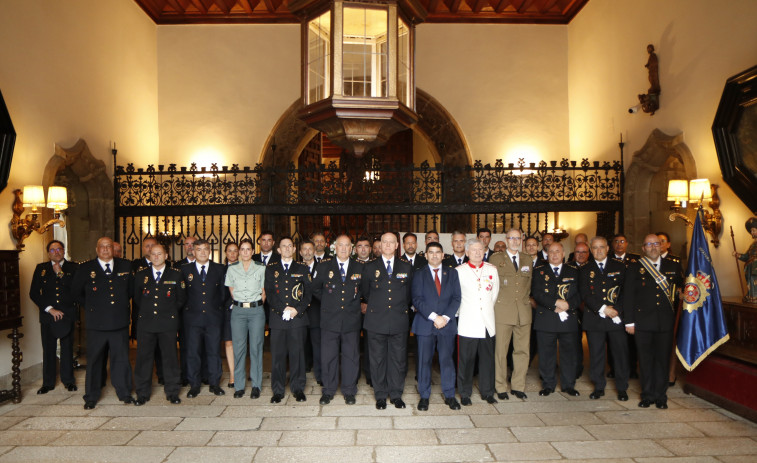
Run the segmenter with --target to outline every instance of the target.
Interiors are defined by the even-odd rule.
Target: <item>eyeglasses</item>
[[[644,243],[644,246],[647,247],[660,247],[661,243],[659,242],[655,242],[653,243]]]
[[[53,252],[58,253],[58,252],[62,252],[65,250],[62,248],[51,248],[50,247],[49,252]]]
[[[507,240],[518,241],[516,240],[520,240],[523,238],[519,237],[506,237]]]

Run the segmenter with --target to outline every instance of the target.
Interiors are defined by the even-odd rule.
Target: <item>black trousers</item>
[[[615,382],[617,391],[626,391],[628,387],[629,372],[627,334],[624,330],[615,330],[611,331],[586,331],[589,350],[590,362],[590,378],[594,384],[596,390],[604,390],[607,382],[605,374],[606,356],[606,350],[614,352],[614,364]]]
[[[557,382],[556,374],[558,347],[559,344],[560,383],[563,390],[574,388],[576,377],[576,331],[562,332],[536,331],[537,338],[539,359],[539,372],[542,378],[542,383],[544,388],[555,389]]]
[[[636,329],[635,335],[640,371],[640,381],[642,389],[641,396],[642,400],[659,401],[667,401],[667,394],[670,357],[673,340],[673,331],[644,331]]]
[[[57,344],[57,338],[52,334],[52,330],[50,324],[40,324],[41,334],[43,366],[43,386],[53,388],[56,383],[56,374],[57,360],[56,356]],[[75,381],[73,370],[73,337],[74,329],[72,328],[66,336],[60,338],[61,353],[60,354],[60,376],[62,384],[73,384]]]
[[[101,386],[103,379],[103,369],[107,361],[106,350],[109,351],[110,363],[110,372],[111,382],[115,389],[118,397],[121,400],[131,397],[132,385],[132,370],[129,361],[129,338],[128,328],[110,331],[87,330],[86,346],[87,350],[87,363],[84,401],[98,401],[101,394]]]
[[[222,331],[222,323],[199,326],[194,326],[185,324],[185,340],[187,355],[187,379],[191,387],[200,387],[203,374],[203,364],[202,360],[205,359],[208,371],[208,383],[214,386],[218,386],[220,381],[222,370],[220,354],[220,347]]]
[[[309,341],[306,345],[305,351],[311,355],[310,361],[307,361],[308,365],[312,365],[314,376],[316,380],[322,382],[321,338],[321,328],[317,326],[312,326],[308,328]]]
[[[136,392],[138,397],[150,398],[152,390],[152,380],[153,364],[157,362],[159,354],[161,359],[164,389],[167,396],[178,395],[180,387],[180,369],[177,355],[176,342],[176,331],[154,333],[138,330],[137,341],[137,351],[135,369],[135,376]]]
[[[461,397],[470,397],[472,393],[473,374],[476,357],[478,354],[478,386],[482,397],[493,396],[495,392],[495,337],[492,337],[487,333],[485,338],[471,338],[462,336],[458,336],[458,352],[459,360],[457,378],[457,385]]]
[[[305,373],[306,369],[304,348],[307,334],[307,326],[286,329],[271,329],[270,345],[272,358],[271,379],[273,393],[282,395],[285,393],[287,365],[287,359],[289,360],[290,380],[290,390],[294,393],[303,391],[306,380]]]
[[[404,388],[405,379],[407,372],[407,345],[408,331],[395,334],[383,334],[368,330],[368,348],[370,352],[370,367],[375,399],[380,400],[389,397],[393,400],[401,398]]]
[[[340,382],[340,363],[341,365],[341,390],[344,395],[357,395],[357,380],[359,376],[360,368],[359,343],[361,331],[339,332],[321,329],[321,351],[323,394],[334,396]]]

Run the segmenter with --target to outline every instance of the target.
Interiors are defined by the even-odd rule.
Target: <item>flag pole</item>
[[[737,253],[736,248],[734,234],[732,226],[730,226],[730,231],[734,253],[735,258],[735,262],[737,266],[737,273],[741,288],[742,294],[746,294],[744,283],[744,279],[742,275],[741,268],[739,264],[738,251]]]

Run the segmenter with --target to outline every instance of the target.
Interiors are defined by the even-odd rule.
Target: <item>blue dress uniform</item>
[[[552,264],[535,267],[532,279],[532,296],[537,304],[533,319],[533,328],[536,332],[539,358],[539,370],[543,383],[543,388],[554,391],[557,381],[555,374],[557,362],[557,345],[559,341],[560,369],[560,380],[563,391],[574,389],[576,377],[576,338],[575,334],[578,329],[578,307],[580,303],[579,284],[579,271],[568,264],[561,264],[558,276],[555,275]],[[568,318],[563,322],[555,311],[557,299],[564,299],[569,303]]]
[[[590,378],[598,391],[604,391],[606,384],[605,372],[606,356],[606,346],[613,350],[614,355],[615,383],[618,392],[627,391],[629,374],[627,333],[625,331],[625,318],[622,301],[622,289],[627,266],[621,261],[607,256],[601,270],[598,263],[592,259],[580,271],[580,291],[584,305],[583,328],[587,334],[590,362]],[[613,306],[618,312],[619,324],[608,317],[602,317],[600,312],[604,306]]]
[[[660,257],[659,271],[665,279],[670,289],[668,295],[644,267],[640,260],[630,263],[627,267],[623,290],[623,305],[626,324],[635,324],[635,337],[640,370],[642,391],[641,395],[642,401],[667,403],[668,374],[673,338],[673,331],[676,315],[677,292],[683,285],[683,272],[680,263]]]
[[[308,314],[308,338],[309,342],[306,342],[305,348],[307,369],[312,368],[316,381],[322,385],[321,342],[321,330],[320,325],[321,321],[320,312],[320,300],[312,296],[307,310]],[[314,260],[312,264],[312,269],[303,263],[307,267],[312,281],[317,265]]]
[[[409,328],[409,312],[411,303],[412,269],[410,263],[397,258],[393,259],[392,272],[389,276],[386,265],[386,259],[382,256],[366,264],[362,279],[361,289],[368,303],[363,327],[368,331],[368,343],[370,354],[371,377],[376,401],[385,400],[388,395],[392,401],[401,399],[407,368],[407,339]]]
[[[73,334],[75,321],[78,317],[78,310],[71,289],[72,280],[79,264],[63,260],[60,273],[55,273],[52,262],[38,264],[34,272],[30,289],[30,297],[39,309],[39,318],[41,333],[43,364],[43,381],[42,386],[50,389],[54,388],[56,380],[56,357],[57,339],[60,339],[61,352],[60,357],[60,372],[61,382],[66,385],[75,384],[73,369]],[[64,313],[63,318],[56,322],[51,314],[45,311],[46,307],[51,307]]]
[[[182,321],[185,333],[185,339],[187,354],[187,379],[191,388],[199,389],[201,385],[201,356],[204,348],[204,356],[208,370],[208,381],[210,386],[218,387],[222,372],[221,360],[219,352],[228,296],[228,290],[225,284],[225,278],[226,266],[209,261],[204,265],[206,274],[204,280],[201,275],[203,265],[197,262],[181,266],[182,277],[186,286],[187,302],[182,313]]]
[[[290,377],[290,390],[296,396],[303,393],[305,385],[305,342],[307,338],[308,317],[307,310],[311,297],[310,275],[308,267],[292,260],[285,268],[283,261],[279,260],[270,263],[266,266],[265,283],[266,298],[270,306],[271,352],[272,358],[271,381],[274,396],[284,396],[286,381],[287,358],[289,359]],[[283,320],[284,311],[287,305],[297,310],[297,315],[289,320]]]
[[[86,321],[87,335],[86,343],[87,361],[86,382],[84,400],[88,403],[96,402],[100,399],[104,365],[106,361],[105,352],[109,349],[111,381],[120,400],[131,403],[132,372],[129,360],[129,343],[130,304],[133,291],[133,276],[130,262],[124,259],[116,258],[109,262],[110,272],[106,273],[103,262],[96,258],[80,265],[72,281],[72,294],[82,303]]]
[[[357,381],[360,369],[359,342],[362,321],[360,285],[365,265],[351,258],[348,262],[344,280],[342,280],[338,258],[329,258],[317,265],[312,284],[314,297],[320,299],[321,319],[321,347],[323,395],[333,397],[340,382],[339,368],[341,362],[341,391],[344,396],[355,396],[357,392]]]
[[[135,306],[140,307],[138,318],[137,351],[135,370],[135,380],[138,399],[150,399],[153,364],[158,354],[162,357],[164,389],[167,396],[177,396],[180,388],[180,370],[177,356],[176,337],[179,326],[179,314],[186,301],[185,285],[181,272],[166,265],[161,272],[160,281],[156,281],[152,267],[142,269],[135,275],[134,296]]]

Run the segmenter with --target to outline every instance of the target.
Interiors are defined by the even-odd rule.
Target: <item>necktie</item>
[[[320,257],[316,257],[316,263],[320,263],[321,262],[321,258]]]
[[[205,265],[202,265],[201,268],[200,276],[202,281],[204,282],[206,279],[207,274],[205,269]]]
[[[389,276],[391,277],[392,273],[391,261],[387,261],[387,264],[386,269]]]
[[[560,278],[559,277],[559,267],[555,267],[553,268],[555,276],[556,277]]]
[[[110,267],[110,263],[106,263],[105,266],[105,272],[108,276],[109,275],[113,272],[112,271]]]
[[[512,256],[513,265],[516,272],[518,271],[518,266],[516,256]]]
[[[158,283],[160,282],[161,274],[163,272],[158,271],[157,270],[155,279],[156,283]]]
[[[340,263],[340,271],[342,282],[345,282],[346,278],[346,275],[343,263]]]
[[[289,264],[284,264],[284,272],[287,273],[288,271]]]
[[[458,265],[461,265],[462,263],[462,258],[458,258],[457,261]]]
[[[436,289],[439,296],[441,295],[441,285],[438,273],[439,269],[433,269],[434,271],[434,277]]]
[[[599,263],[600,274],[601,273],[602,275],[604,270],[603,268],[604,264],[603,263]]]
[[[267,258],[267,257],[269,257],[261,254],[262,262],[265,266]]]

